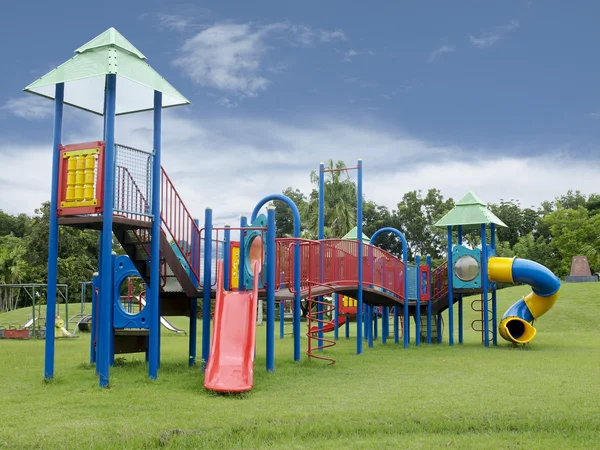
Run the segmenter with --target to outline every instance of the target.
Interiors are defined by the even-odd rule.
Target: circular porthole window
[[[474,280],[479,274],[480,270],[479,262],[472,256],[468,255],[464,255],[459,258],[454,264],[454,272],[458,278],[462,281],[467,282]]]

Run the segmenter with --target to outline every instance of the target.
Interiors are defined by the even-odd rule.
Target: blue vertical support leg
[[[421,336],[421,317],[420,312],[421,304],[420,300],[421,300],[420,265],[421,261],[420,256],[416,256],[416,293],[415,316],[415,344],[418,348],[420,346]]]
[[[322,241],[324,237],[324,173],[325,167],[323,162],[321,162],[319,168],[319,198],[318,221],[318,239],[321,241],[319,255],[320,262],[319,267],[319,281],[323,284],[324,278],[324,244]],[[323,307],[322,303],[324,298],[320,295],[317,299],[318,339],[319,344],[323,343]],[[319,352],[324,349],[319,348]]]
[[[428,286],[429,294],[429,300],[427,306],[427,344],[432,344],[432,313],[433,291],[431,285]],[[426,259],[426,263],[429,269],[429,273],[431,274],[431,257],[428,255]],[[431,281],[431,275],[430,278]]]
[[[275,236],[276,231],[275,218],[275,207],[269,206],[267,212],[267,259],[266,263],[267,267],[267,275],[266,279],[267,287],[267,305],[266,354],[267,358],[266,365],[267,372],[274,372],[274,337],[275,303],[275,285],[276,275],[275,271],[276,259]]]
[[[492,286],[492,343],[495,347],[497,344],[497,335],[498,331],[497,320],[497,309],[496,286],[496,282],[494,282]],[[496,229],[494,223],[490,224],[491,234],[491,247],[495,255],[496,245]]]
[[[368,313],[367,316],[367,321],[365,322],[368,326],[367,330],[368,332],[368,345],[371,349],[373,346],[374,326],[373,321],[373,317],[374,309],[375,309],[372,305],[368,305],[367,308]]]
[[[245,216],[241,216],[240,223],[240,241],[239,254],[238,277],[238,291],[240,292],[244,290],[244,279],[245,269],[244,271],[245,263],[245,239],[246,233],[244,229],[248,226],[247,217]]]
[[[99,383],[100,387],[109,387],[109,367],[111,351],[110,347],[112,327],[110,311],[113,307],[112,264],[112,235],[114,192],[115,129],[116,95],[116,74],[107,74],[106,79],[106,131],[105,146],[104,195],[101,255],[102,265],[100,271],[99,322],[99,340],[100,344],[97,356],[98,361]]]
[[[454,317],[453,305],[452,272],[452,244],[453,240],[452,233],[452,227],[448,225],[447,229],[448,251],[448,323],[449,345],[452,346],[454,345]]]
[[[202,348],[203,370],[204,370],[210,356],[211,318],[211,295],[212,283],[211,279],[212,263],[212,209],[208,206],[205,210],[204,242],[203,283],[203,313]],[[239,273],[244,273],[241,268]]]
[[[97,272],[93,274],[92,283],[92,299],[91,306],[92,310],[91,319],[90,354],[90,364],[96,364],[96,352],[97,330],[98,320],[96,312],[98,305],[98,300],[96,297],[96,292],[98,288],[98,281],[99,279]]]
[[[488,285],[489,285],[487,273],[488,256],[487,255],[487,247],[486,224],[481,224],[482,257],[482,266],[486,270],[481,270],[482,276],[482,280],[483,322],[484,344],[485,347],[489,347],[489,307],[488,298],[489,292]]]
[[[464,315],[463,306],[463,297],[461,293],[458,297],[458,336],[459,344],[463,344],[463,313]],[[457,230],[457,244],[462,246],[463,242],[463,232],[462,225],[458,225]]]
[[[358,159],[357,170],[358,174],[357,179],[357,230],[358,250],[357,254],[358,266],[358,281],[357,304],[357,354],[362,354],[363,340],[362,331],[363,323],[363,251],[362,238],[363,212],[362,203],[363,199],[362,186],[362,174],[363,164],[362,159]]]
[[[160,360],[160,307],[159,303],[160,287],[160,269],[161,207],[160,203],[161,181],[162,103],[162,92],[154,91],[154,132],[154,154],[152,172],[152,200],[151,209],[153,217],[151,234],[150,269],[150,295],[147,299],[147,305],[150,310],[149,317],[151,322],[149,328],[149,347],[148,351],[149,365],[149,379],[157,379]]]
[[[57,83],[55,89],[54,120],[53,151],[52,156],[52,184],[50,212],[50,222],[48,256],[47,313],[47,321],[45,347],[45,357],[44,378],[48,380],[54,378],[55,341],[54,318],[54,312],[56,307],[57,279],[58,240],[59,236],[57,211],[58,201],[59,168],[60,156],[60,147],[62,139],[62,130],[64,99],[64,83]]]
[[[223,289],[227,291],[231,290],[230,282],[231,272],[231,234],[230,225],[226,224],[224,227],[224,237],[223,258],[224,264],[223,285]]]
[[[373,327],[373,340],[377,340],[378,339],[379,331],[379,320],[378,307],[373,307],[374,312]]]
[[[334,293],[334,340],[336,341],[338,340],[339,332],[338,328],[339,326],[339,295],[338,293]]]
[[[346,316],[345,327],[345,338],[348,340],[350,337],[350,321],[348,316]]]
[[[190,312],[189,335],[189,341],[188,345],[189,349],[188,362],[189,367],[192,367],[196,365],[197,350],[197,326],[198,304],[198,297],[190,299]],[[196,275],[200,273],[200,239],[199,230],[200,228],[198,219],[194,219],[195,228],[192,231],[192,261],[193,271]],[[195,288],[198,289],[199,283],[195,275],[192,278]]]
[[[384,306],[382,310],[382,331],[381,336],[382,340],[382,344],[386,344],[389,332],[389,307],[385,306]]]

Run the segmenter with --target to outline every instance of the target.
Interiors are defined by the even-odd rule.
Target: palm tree
[[[351,179],[343,161],[339,160],[335,163],[331,158],[326,165],[326,170],[337,170],[326,174],[324,192],[325,200],[324,213],[325,217],[324,232],[326,238],[342,237],[356,225],[357,186]],[[316,238],[318,231],[318,195],[319,175],[318,171],[312,171],[310,175],[311,183],[318,189],[313,191],[310,199],[306,206],[305,216],[308,217],[309,227]]]

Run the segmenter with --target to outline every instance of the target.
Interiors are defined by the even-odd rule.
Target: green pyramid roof
[[[148,64],[145,56],[114,28],[110,28],[75,51],[75,56],[26,87],[24,91],[54,100],[56,83],[65,83],[65,104],[73,106],[99,115],[103,114],[104,102],[105,74],[117,74],[117,97],[116,114],[120,115],[152,110],[155,89],[163,93],[163,107],[173,107],[191,103]]]
[[[352,229],[344,236],[340,239],[349,240],[356,240],[357,238],[357,227],[355,227]],[[370,238],[363,233],[362,234],[362,238],[363,242],[369,243],[370,242]]]
[[[499,226],[506,227],[506,225],[494,214],[490,211],[479,197],[470,190],[455,205],[455,207],[439,220],[434,226],[444,228],[449,226],[452,227],[460,225],[466,227],[484,224],[495,224]]]

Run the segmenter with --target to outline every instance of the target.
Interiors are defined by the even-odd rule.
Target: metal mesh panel
[[[408,264],[408,294],[409,300],[416,300],[417,296],[416,284],[417,272],[417,267],[414,265]]]
[[[151,195],[153,154],[147,152],[118,144],[115,144],[115,187],[114,208],[115,212],[120,213],[134,219],[143,220],[151,215]]]

